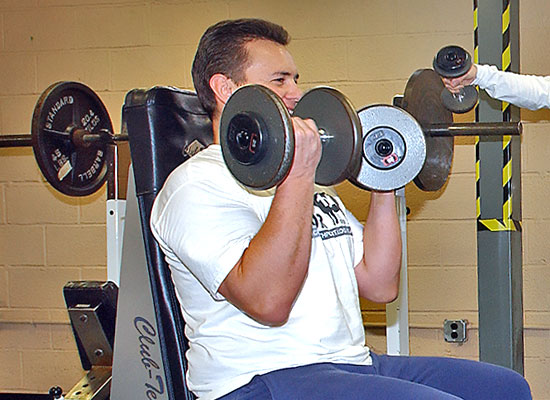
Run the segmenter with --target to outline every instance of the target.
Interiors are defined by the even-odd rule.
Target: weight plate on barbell
[[[444,86],[442,80],[434,70],[428,69],[422,69],[414,72],[409,79],[406,86],[401,106],[408,112],[423,126],[438,123],[452,123],[453,119],[452,113],[442,104],[440,94]],[[454,137],[434,137],[426,135],[426,160],[419,174],[414,178],[414,182],[419,189],[426,191],[436,191],[443,187],[449,175],[454,151]]]
[[[355,109],[351,103],[341,92],[329,87],[316,87],[305,93],[296,105],[293,115],[304,119],[309,118],[314,120],[321,134],[322,154],[316,171],[315,182],[323,186],[330,186],[343,182],[351,174],[355,173],[359,167],[361,149],[360,145],[362,132],[361,125]]]
[[[72,136],[76,131],[84,129],[90,133],[96,133],[102,130],[113,131],[109,115],[104,105],[97,95],[88,87],[78,82],[57,82],[48,87],[41,95],[34,109],[31,128],[31,137],[34,154],[42,174],[55,189],[69,196],[83,196],[91,194],[98,190],[106,180],[108,167],[108,143],[97,142],[84,145],[75,143]]]
[[[363,134],[361,166],[357,174],[350,176],[349,180],[361,189],[386,191],[393,190],[403,187],[417,176],[424,163],[426,155],[426,145],[421,126],[410,114],[399,108],[388,105],[370,105],[358,111],[358,115],[362,126]]]
[[[279,184],[287,175],[291,167],[294,154],[294,137],[291,119],[288,111],[285,105],[278,95],[266,87],[259,85],[246,85],[237,89],[231,96],[226,103],[223,110],[220,123],[220,142],[225,163],[232,174],[238,181],[249,187],[260,190],[268,189]]]

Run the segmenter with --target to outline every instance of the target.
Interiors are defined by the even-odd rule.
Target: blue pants
[[[348,400],[371,399],[375,400],[434,399],[454,400],[461,399],[484,400],[490,399],[501,400],[523,400],[532,398],[528,384],[521,375],[512,370],[482,362],[452,358],[389,356],[372,354],[373,366],[323,363],[279,370],[262,375],[255,376],[250,383],[220,398],[226,400],[333,400],[344,399]]]

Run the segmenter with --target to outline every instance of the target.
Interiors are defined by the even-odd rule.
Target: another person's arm
[[[461,77],[455,78],[442,78],[447,89],[454,93],[458,92],[463,87],[469,85],[476,85],[485,90],[492,97],[498,100],[508,102],[519,107],[534,110],[542,108],[550,108],[550,76],[523,75],[510,72],[505,72],[501,71],[495,66],[474,64],[467,74]]]

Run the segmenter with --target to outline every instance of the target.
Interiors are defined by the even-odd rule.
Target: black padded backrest
[[[151,209],[154,199],[172,170],[185,161],[196,152],[212,143],[212,129],[211,120],[203,109],[195,93],[171,87],[155,87],[147,90],[135,89],[129,92],[126,96],[122,111],[122,131],[128,134],[143,236],[153,299],[155,307],[161,354],[166,374],[167,392],[169,400],[194,399],[185,382],[187,340],[184,334],[184,322],[171,278],[171,273],[160,248],[151,233],[149,223]]]

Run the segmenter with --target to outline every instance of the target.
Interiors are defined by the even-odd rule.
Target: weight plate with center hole
[[[108,143],[97,142],[84,145],[75,143],[73,139],[73,134],[78,131],[85,130],[90,133],[96,133],[103,129],[113,133],[111,121],[105,106],[97,95],[87,86],[78,82],[57,82],[48,87],[41,95],[34,109],[31,128],[31,141],[36,160],[43,175],[54,188],[63,193],[70,196],[85,196],[96,192],[103,184],[107,178],[108,162]]]
[[[318,185],[329,186],[343,182],[351,174],[355,174],[360,165],[361,139],[362,131],[360,122],[354,107],[348,99],[341,92],[329,87],[316,87],[306,92],[296,105],[293,115],[305,119],[309,118],[314,120],[321,134],[322,150],[321,158],[316,171],[315,181]]]
[[[361,165],[358,174],[349,177],[350,182],[363,189],[383,191],[395,190],[404,186],[416,177],[424,163],[426,155],[426,147],[425,138],[420,125],[409,113],[397,107],[388,105],[370,105],[358,111],[358,115],[362,126],[363,133]]]
[[[294,137],[291,119],[288,110],[279,96],[269,89],[260,85],[246,85],[237,89],[228,100],[224,107],[220,122],[220,142],[225,163],[232,174],[237,180],[246,186],[259,190],[265,190],[277,185],[282,182],[288,173],[292,164],[294,153]]]
[[[422,69],[414,72],[408,80],[402,101],[402,107],[408,112],[423,126],[438,123],[453,123],[452,113],[442,104],[440,93],[444,86],[442,80],[434,70],[428,69]],[[450,172],[454,149],[454,137],[438,137],[426,136],[426,160],[420,172],[414,179],[416,186],[425,191],[436,191],[442,188],[446,181]]]

